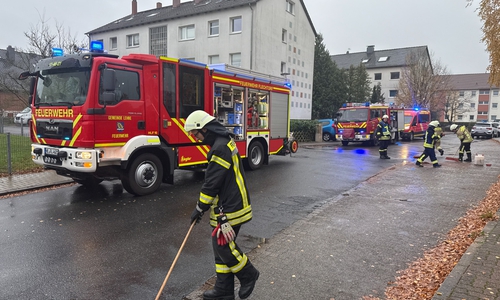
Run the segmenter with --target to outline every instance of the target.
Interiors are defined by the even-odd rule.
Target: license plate
[[[60,158],[56,158],[52,157],[44,156],[43,159],[44,162],[49,164],[58,165],[62,165],[62,162]]]
[[[48,155],[54,156],[58,156],[59,150],[60,149],[54,148],[45,148],[45,154]]]

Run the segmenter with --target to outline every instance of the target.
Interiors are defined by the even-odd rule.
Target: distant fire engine
[[[266,75],[224,65],[209,66],[192,61],[142,54],[132,54],[122,57],[104,53],[102,43],[91,42],[91,52],[65,55],[56,48],[53,57],[41,60],[37,65],[35,72],[24,72],[19,79],[32,78],[31,95],[32,117],[31,121],[32,157],[34,162],[83,184],[94,184],[109,179],[120,179],[125,189],[135,195],[150,194],[157,190],[162,182],[173,183],[174,169],[200,169],[206,165],[209,148],[201,144],[183,130],[185,119],[191,112],[201,109],[212,114],[234,135],[238,149],[248,168],[256,169],[269,162],[269,155],[284,155],[297,150],[297,142],[289,140],[289,106],[290,86],[283,78]]]
[[[430,120],[430,113],[426,110],[400,108],[379,104],[373,104],[367,103],[345,103],[342,108],[338,111],[336,123],[338,129],[336,137],[345,147],[351,142],[365,142],[372,146],[376,144],[375,130],[383,115],[390,115],[391,139],[392,143],[401,139],[407,139],[411,140],[415,137],[424,135]]]

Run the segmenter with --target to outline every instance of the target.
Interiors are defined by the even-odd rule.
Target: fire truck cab
[[[411,141],[418,137],[421,138],[425,138],[425,133],[428,128],[428,125],[431,120],[430,117],[430,112],[427,110],[423,110],[417,108],[413,109],[405,109],[404,112],[404,129],[400,131],[400,135],[403,140],[407,140]]]

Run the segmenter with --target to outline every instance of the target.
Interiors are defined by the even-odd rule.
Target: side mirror
[[[26,72],[22,72],[19,76],[18,79],[20,80],[24,80],[30,77],[31,76],[32,76],[30,72],[28,71],[24,71]]]

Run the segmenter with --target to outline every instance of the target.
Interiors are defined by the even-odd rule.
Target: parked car
[[[335,141],[336,139],[336,126],[333,120],[331,119],[319,119],[318,121],[322,126],[322,137],[323,141],[327,142],[330,141]]]
[[[472,127],[471,134],[473,138],[485,137],[490,138],[495,137],[499,137],[499,128],[498,130],[499,123],[497,122],[478,122]]]
[[[31,108],[29,107],[27,107],[15,116],[14,123],[19,124],[28,124],[29,119],[31,119]]]

